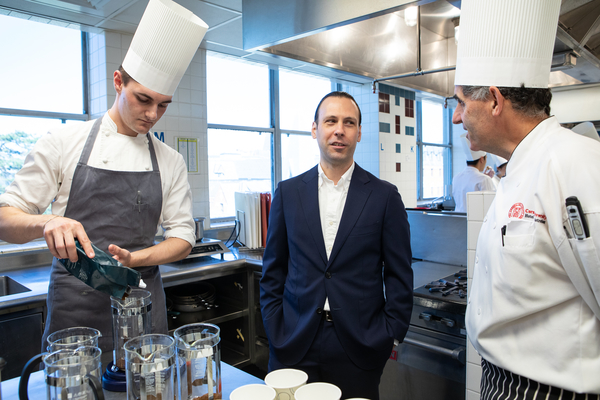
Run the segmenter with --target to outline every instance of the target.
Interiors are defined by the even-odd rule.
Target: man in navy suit
[[[275,193],[271,208],[267,241],[263,259],[263,274],[260,285],[262,315],[270,346],[269,370],[292,368],[302,369],[309,375],[309,382],[318,381],[333,383],[342,389],[343,398],[360,397],[378,400],[378,386],[383,369],[396,341],[402,341],[408,328],[412,307],[413,276],[411,266],[410,234],[406,211],[396,187],[375,177],[354,163],[353,156],[361,135],[361,112],[354,98],[345,92],[332,92],[324,97],[317,108],[312,128],[312,137],[317,140],[320,151],[320,164],[303,174],[280,183]]]

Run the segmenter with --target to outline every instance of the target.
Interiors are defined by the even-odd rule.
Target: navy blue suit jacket
[[[408,328],[412,307],[413,274],[411,267],[410,233],[406,212],[400,195],[394,185],[379,179],[356,165],[351,180],[339,227],[329,260],[326,253],[320,218],[318,195],[318,171],[316,166],[303,174],[280,183],[274,195],[270,213],[267,241],[263,259],[263,275],[260,282],[260,297],[263,319],[269,342],[279,361],[287,365],[293,365],[300,361],[307,352],[317,332],[321,317],[321,310],[328,296],[336,331],[345,351],[353,362],[363,369],[383,367],[391,352],[394,338],[402,341]]]

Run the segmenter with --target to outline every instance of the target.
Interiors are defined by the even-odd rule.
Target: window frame
[[[60,119],[64,125],[66,120],[71,120],[86,121],[90,119],[89,110],[88,59],[88,45],[87,47],[88,37],[87,32],[81,30],[82,71],[82,97],[83,109],[81,114],[75,113],[68,113],[52,112],[24,109],[0,108],[0,115],[22,117],[36,117],[50,119]]]
[[[424,146],[428,146],[437,147],[445,149],[443,153],[444,161],[444,188],[448,187],[451,183],[453,174],[452,167],[452,151],[453,147],[451,130],[452,126],[452,116],[451,109],[445,106],[443,98],[437,99],[429,97],[425,98],[417,98],[415,101],[417,125],[416,133],[417,157],[417,201],[422,203],[445,197],[443,196],[435,198],[433,197],[424,197],[423,179],[424,175],[423,166],[423,152]],[[435,143],[423,142],[422,121],[422,101],[424,100],[439,103],[443,105],[443,134],[444,136],[443,143]]]

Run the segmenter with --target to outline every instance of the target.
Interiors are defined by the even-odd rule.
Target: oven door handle
[[[461,346],[451,349],[435,345],[430,344],[422,341],[409,338],[405,337],[402,343],[404,343],[427,350],[436,353],[450,357],[464,365],[466,362],[466,351],[465,347]]]

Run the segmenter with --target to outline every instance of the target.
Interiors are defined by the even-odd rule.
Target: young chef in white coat
[[[487,153],[483,151],[474,151],[470,149],[470,145],[465,135],[461,135],[461,142],[466,158],[467,167],[454,177],[452,183],[452,192],[455,203],[455,207],[454,211],[459,212],[466,212],[466,200],[468,192],[483,191],[495,191],[495,187],[491,178],[482,172],[486,169]]]
[[[482,357],[481,399],[598,399],[600,392],[600,187],[600,143],[563,128],[550,113],[549,73],[561,0],[522,0],[518,1],[478,0],[463,0],[461,10],[461,31],[455,80],[455,97],[459,101],[452,120],[466,128],[473,150],[484,150],[508,159],[507,174],[500,182],[494,201],[484,219],[478,239],[466,318],[468,337]],[[572,196],[579,198],[582,216],[589,229],[584,232],[579,225],[570,226],[565,200]]]
[[[67,272],[58,259],[78,260],[74,240],[79,241],[89,257],[94,257],[90,241],[125,265],[139,270],[152,295],[152,333],[167,333],[166,306],[158,265],[185,258],[195,243],[194,224],[191,212],[191,195],[185,163],[178,153],[154,137],[149,131],[165,112],[177,86],[208,28],[197,16],[170,0],[150,0],[121,68],[114,72],[115,103],[103,117],[83,124],[56,130],[40,139],[11,184],[0,198],[0,239],[19,244],[44,236],[50,252],[54,255],[47,300],[48,312],[43,339],[57,330],[75,326],[86,326],[98,329],[103,333],[99,345],[106,355],[112,348],[111,308],[109,295],[90,288]],[[154,239],[159,224],[165,229],[165,240],[154,246]],[[52,203],[52,215],[40,215]]]

